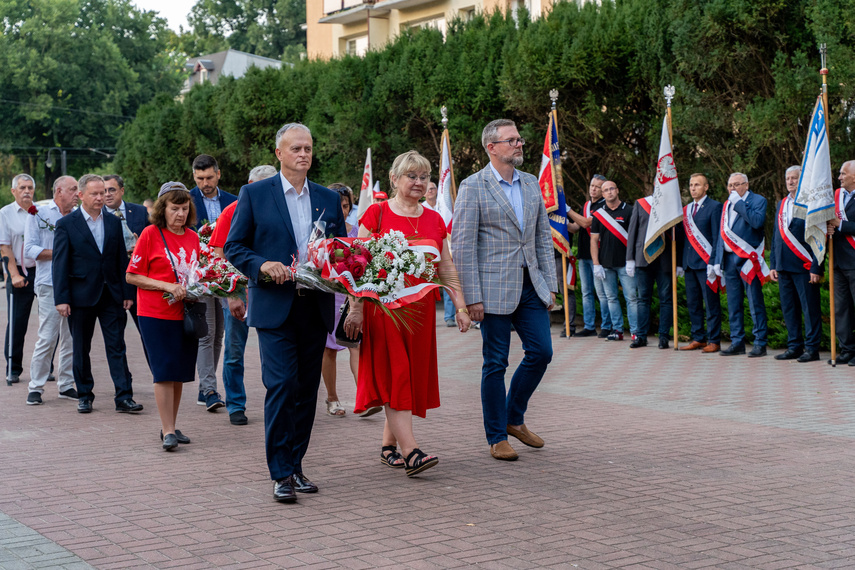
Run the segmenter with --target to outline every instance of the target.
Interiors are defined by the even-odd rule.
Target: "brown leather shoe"
[[[680,347],[680,351],[691,351],[706,347],[707,343],[706,342],[692,341],[690,344]]]
[[[707,344],[702,350],[702,352],[707,353],[712,353],[719,352],[720,350],[720,346],[721,345],[712,343],[713,344]]]
[[[540,448],[544,446],[544,440],[532,432],[523,423],[519,428],[515,428],[508,424],[506,430],[508,434],[516,438],[526,445],[531,447]]]
[[[498,443],[491,445],[490,449],[491,455],[495,458],[500,460],[513,461],[518,459],[518,455],[508,442],[505,440]]]

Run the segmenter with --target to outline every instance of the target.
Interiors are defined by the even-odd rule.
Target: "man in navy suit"
[[[226,405],[217,391],[217,368],[222,350],[225,326],[222,298],[212,297],[206,300],[206,317],[209,333],[199,341],[197,364],[199,379],[199,390],[197,405],[204,405],[210,413]],[[221,174],[217,162],[212,156],[203,154],[195,158],[192,165],[193,174],[196,185],[190,192],[195,204],[197,215],[197,230],[206,222],[214,223],[226,207],[237,200],[236,196],[219,189],[218,184]]]
[[[805,220],[793,216],[794,202],[801,171],[801,166],[791,166],[786,170],[785,179],[788,195],[777,204],[772,248],[770,252],[771,279],[779,283],[779,292],[785,324],[788,332],[787,351],[775,356],[775,360],[790,360],[795,359],[799,362],[818,361],[821,337],[821,308],[819,284],[822,276],[822,268],[805,240]],[[806,335],[802,336],[802,313],[804,317]]]
[[[684,351],[701,350],[706,353],[712,353],[720,351],[721,321],[721,308],[718,290],[718,279],[713,275],[708,275],[708,265],[712,263],[719,234],[722,209],[721,203],[707,196],[709,185],[706,176],[700,173],[691,175],[689,189],[693,201],[685,207],[683,228],[685,241],[683,250],[682,263],[685,273],[685,285],[688,311],[690,316],[692,341],[679,349]],[[706,329],[704,325],[704,314],[706,308]]]
[[[728,181],[729,198],[723,208],[727,214],[727,224],[724,218],[724,211],[716,247],[716,254],[713,270],[717,276],[723,276],[726,288],[732,345],[719,353],[724,356],[745,354],[744,309],[744,300],[747,291],[750,313],[753,321],[754,345],[748,357],[759,357],[767,355],[767,319],[764,299],[762,293],[762,285],[769,276],[769,270],[763,258],[767,202],[765,198],[750,191],[748,177],[742,173],[732,173]]]
[[[73,373],[79,397],[77,410],[81,413],[91,413],[94,383],[89,355],[96,319],[100,322],[110,372],[115,388],[115,405],[118,412],[135,412],[143,410],[143,406],[134,402],[130,378],[126,374],[127,367],[124,337],[124,311],[133,305],[133,293],[124,278],[128,260],[122,237],[122,227],[118,217],[103,214],[105,187],[102,177],[88,173],[79,179],[78,186],[81,207],[57,221],[54,240],[52,273],[54,288],[54,302],[60,315],[69,319],[73,350]]]
[[[306,179],[312,160],[312,137],[308,128],[298,123],[290,123],[283,126],[276,134],[276,155],[282,165],[279,175],[242,187],[224,252],[231,263],[249,278],[247,323],[257,329],[262,363],[262,380],[267,390],[265,402],[265,431],[267,462],[274,485],[274,499],[287,503],[296,502],[296,492],[314,493],[318,489],[303,473],[302,461],[308,447],[315,411],[326,335],[333,331],[335,320],[333,295],[297,286],[288,267],[295,258],[302,262],[307,259],[308,240],[315,222],[325,222],[325,236],[344,237],[347,232],[338,194]]]
[[[840,350],[835,362],[842,364],[847,363],[851,366],[855,366],[855,316],[855,240],[855,167],[855,160],[849,160],[842,165],[838,177],[841,187],[835,191],[835,208],[837,216],[827,223],[828,231],[834,241],[834,259],[835,279],[834,283],[835,299],[834,304],[836,332]]]

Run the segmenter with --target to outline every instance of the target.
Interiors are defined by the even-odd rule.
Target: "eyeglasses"
[[[405,175],[410,181],[414,182],[418,180],[419,181],[423,183],[427,182],[430,178],[429,175],[418,175],[411,173],[409,173]]]
[[[522,146],[526,144],[525,138],[512,138],[505,140],[493,141],[493,144],[506,143],[512,147]]]
[[[734,183],[729,183],[727,186],[728,189],[737,188],[743,185],[745,185],[749,183],[742,181],[744,182]]]

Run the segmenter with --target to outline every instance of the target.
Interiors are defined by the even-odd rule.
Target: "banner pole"
[[[835,306],[834,277],[834,253],[833,240],[829,235],[828,242],[829,276],[830,330],[831,363],[832,367],[836,367],[836,358],[837,354],[836,345],[836,329]],[[829,117],[828,112],[828,92],[827,79],[828,71],[826,63],[827,48],[825,43],[820,44],[821,66],[820,73],[822,81],[822,89],[821,94],[823,107],[825,114],[826,137],[829,137],[828,128]]]
[[[671,232],[672,236],[671,261],[672,297],[673,323],[673,331],[674,351],[679,350],[678,323],[678,302],[676,269],[677,265],[676,232],[675,227],[671,227]],[[667,85],[664,90],[667,106],[666,110],[669,139],[673,153],[673,142],[672,119],[671,101],[675,92],[675,88],[671,85]]]

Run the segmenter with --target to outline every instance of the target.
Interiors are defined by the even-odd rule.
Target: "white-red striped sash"
[[[605,213],[604,212],[605,208],[601,208],[596,211],[593,214],[606,228],[626,246],[628,238],[628,232],[611,216]]]
[[[843,221],[848,221],[844,205],[844,196],[842,188],[838,188],[835,192],[835,209],[838,218]],[[851,235],[845,235],[846,241],[855,249],[855,238]]]
[[[763,256],[765,247],[765,239],[762,240],[757,248],[753,247],[730,228],[729,222],[732,206],[730,202],[726,201],[723,208],[721,224],[721,236],[727,246],[739,257],[746,260],[740,272],[741,277],[746,283],[750,283],[756,275],[760,279],[761,286],[770,280],[770,272]]]
[[[591,201],[587,201],[584,205],[583,210],[583,217],[587,219],[591,217]],[[590,225],[586,230],[590,237],[591,231]]]
[[[705,263],[709,264],[712,254],[712,246],[700,230],[694,220],[694,217],[688,212],[688,205],[684,207],[684,227],[687,238],[692,247]],[[711,280],[708,274],[706,283],[714,293],[724,288],[721,277],[717,276]]]
[[[785,220],[785,212],[786,202],[788,198],[784,198],[780,204],[777,218],[778,230],[784,242],[789,248],[803,263],[804,268],[809,271],[811,267],[811,259],[810,255],[804,247],[791,232]]]

